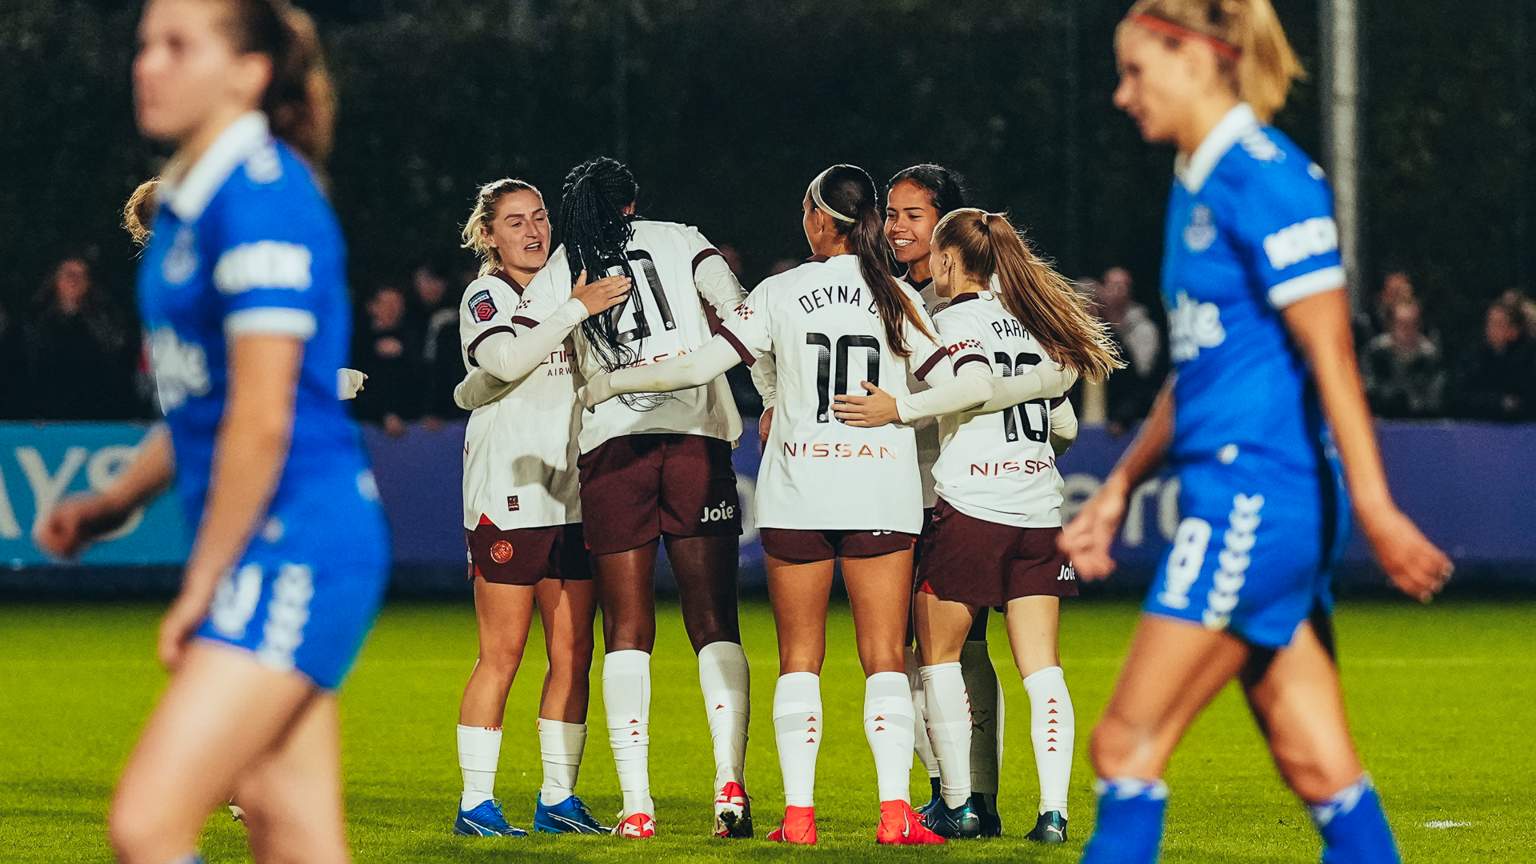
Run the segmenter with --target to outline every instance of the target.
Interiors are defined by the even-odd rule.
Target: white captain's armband
[[[1266,237],[1263,242],[1264,251],[1273,269],[1278,272],[1312,257],[1338,250],[1339,244],[1336,222],[1332,217],[1316,217],[1287,227]]]
[[[222,294],[233,295],[257,288],[307,290],[312,284],[311,268],[312,252],[303,245],[277,241],[262,241],[233,247],[223,254],[216,264],[213,276],[215,286]]]

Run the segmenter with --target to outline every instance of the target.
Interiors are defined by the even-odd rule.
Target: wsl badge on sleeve
[[[491,294],[488,290],[483,290],[472,297],[469,302],[471,311],[476,321],[482,323],[489,321],[496,315],[497,309]]]

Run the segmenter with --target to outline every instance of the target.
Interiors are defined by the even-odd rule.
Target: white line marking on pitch
[[[1444,820],[1442,821],[1432,821],[1424,823],[1424,827],[1435,829],[1447,829],[1463,827],[1468,827],[1473,823]]]

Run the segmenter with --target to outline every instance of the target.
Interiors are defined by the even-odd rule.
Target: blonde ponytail
[[[1121,26],[1136,25],[1138,18],[1150,19],[1151,29],[1172,42],[1180,41],[1185,36],[1211,41],[1217,47],[1218,63],[1230,77],[1238,97],[1251,105],[1261,121],[1267,123],[1285,105],[1292,82],[1304,77],[1304,71],[1288,41],[1270,0],[1137,0]],[[1172,29],[1156,26],[1156,22],[1172,25]]]
[[[947,214],[935,229],[932,248],[956,253],[961,268],[974,281],[985,285],[996,275],[996,290],[1005,308],[1033,335],[1052,359],[1077,372],[1079,376],[1096,382],[1105,380],[1112,371],[1125,366],[1111,338],[1106,324],[1092,314],[1087,299],[1078,293],[1071,283],[1040,258],[1004,215],[967,207]]]

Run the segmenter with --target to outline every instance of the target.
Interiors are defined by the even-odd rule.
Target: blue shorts
[[[1279,649],[1290,643],[1296,630],[1317,608],[1332,612],[1331,569],[1341,554],[1349,532],[1349,504],[1336,460],[1320,456],[1321,471],[1307,472],[1257,457],[1239,456],[1228,464],[1215,459],[1180,466],[1180,507],[1183,518],[1144,605],[1144,612],[1194,622],[1214,630],[1228,630],[1253,645]]]
[[[354,661],[382,603],[389,572],[388,530],[369,475],[352,483],[329,483],[305,489],[284,502],[276,499],[241,561],[218,587],[207,619],[198,632],[198,637],[250,651],[258,662],[277,671],[300,673],[325,690],[338,689]]]

